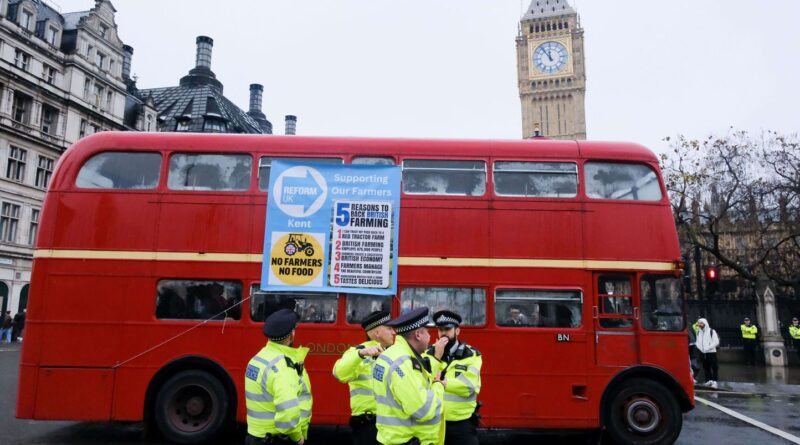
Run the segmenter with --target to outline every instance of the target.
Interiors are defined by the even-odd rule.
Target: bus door
[[[626,366],[638,362],[639,358],[638,344],[635,332],[635,319],[638,314],[638,309],[635,304],[632,285],[634,274],[606,273],[594,273],[594,297],[593,316],[595,320],[595,349],[596,365],[601,366]]]

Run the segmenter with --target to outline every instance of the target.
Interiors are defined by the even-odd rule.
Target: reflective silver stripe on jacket
[[[298,399],[292,399],[280,403],[275,405],[275,410],[277,411],[281,411],[299,406],[299,402]]]
[[[377,415],[376,422],[380,424],[392,426],[414,427],[415,426],[427,426],[436,425],[440,423],[440,418],[441,417],[437,416],[429,420],[423,422],[419,422],[412,419],[403,419],[395,417]]]
[[[351,397],[358,396],[371,396],[374,394],[372,390],[367,388],[355,388],[357,389],[350,390],[350,395]]]
[[[425,403],[418,410],[411,414],[411,418],[418,420],[425,416],[425,415],[430,409],[433,403],[434,399],[434,393],[431,389],[426,391],[427,394]]]
[[[254,393],[249,391],[245,391],[246,399],[255,402],[259,402],[266,403],[273,402],[273,398],[271,394],[267,393]]]
[[[247,416],[250,417],[257,419],[270,420],[275,418],[275,413],[270,411],[268,412],[255,411],[251,409],[247,409]]]
[[[298,424],[300,420],[299,416],[291,421],[287,422],[276,421],[274,425],[278,428],[285,429],[290,429],[295,428]]]
[[[472,395],[465,397],[445,393],[444,398],[445,401],[452,402],[472,402],[476,400],[477,399],[477,395],[473,393]]]

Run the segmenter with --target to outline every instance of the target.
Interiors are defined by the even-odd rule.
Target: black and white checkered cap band
[[[281,337],[268,337],[270,341],[280,342],[288,338],[291,334],[291,332]]]
[[[454,318],[453,318],[446,316],[441,316],[434,322],[438,325],[452,324],[458,326],[460,325],[459,321]]]
[[[392,317],[388,316],[379,319],[369,324],[365,327],[364,326],[365,331],[368,331],[373,329],[390,321]]]
[[[399,326],[395,329],[396,333],[404,333],[412,331],[425,326],[429,323],[430,319],[427,315],[422,318],[411,324],[404,326]]]

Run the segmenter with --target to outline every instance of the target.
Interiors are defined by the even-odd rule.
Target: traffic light
[[[718,267],[714,266],[707,266],[705,269],[705,289],[707,297],[713,296],[717,293],[718,289],[719,275],[719,271]]]

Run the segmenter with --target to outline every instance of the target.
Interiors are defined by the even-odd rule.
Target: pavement
[[[800,367],[772,369],[763,367],[749,367],[721,364],[720,374],[723,378],[717,390],[696,386],[696,408],[684,415],[683,429],[676,443],[680,445],[696,445],[700,443],[756,443],[760,445],[783,444],[800,444]],[[0,393],[5,394],[0,399],[0,444],[102,444],[111,443],[119,445],[138,444],[159,444],[163,442],[147,433],[144,424],[110,422],[102,423],[38,421],[14,418],[20,346],[18,342],[10,345],[0,344]],[[481,444],[597,444],[593,435],[577,432],[529,432],[481,431]],[[341,429],[318,428],[312,431],[310,444],[349,444],[349,435]],[[239,427],[217,443],[232,445],[243,443],[243,428]]]

